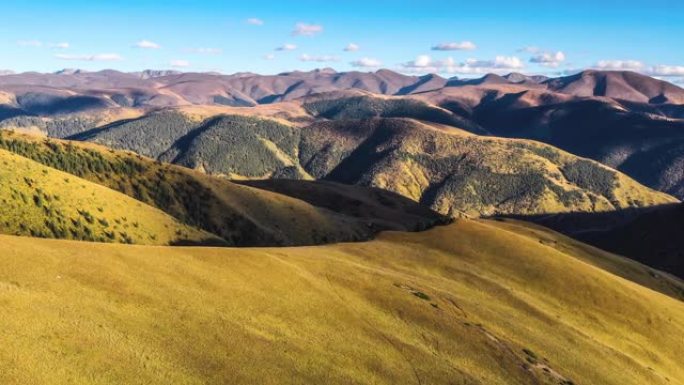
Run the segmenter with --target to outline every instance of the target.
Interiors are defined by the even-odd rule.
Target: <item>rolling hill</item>
[[[546,215],[516,216],[516,218],[537,223],[608,251],[625,256],[662,271],[684,278],[684,209],[682,203],[619,211],[600,213],[563,213]]]
[[[377,200],[373,191],[361,188],[349,193],[355,198],[368,201],[377,208],[377,216],[355,216],[312,205],[301,200],[264,190],[236,184],[222,178],[216,178],[182,167],[165,164],[128,152],[116,151],[92,144],[52,140],[9,132],[0,132],[0,148],[37,162],[120,192],[167,213],[181,222],[213,234],[226,244],[239,246],[300,245],[369,239],[380,230],[398,230],[411,231],[423,229],[445,222],[445,218],[427,209],[419,209],[416,203],[395,194],[383,196],[383,200]],[[413,210],[400,211],[411,205]],[[314,183],[311,188],[316,189],[318,185]],[[402,209],[392,209],[393,205]]]
[[[385,70],[367,73],[353,71],[340,73],[327,69],[307,72],[291,72],[268,76],[246,73],[230,75],[149,71],[139,73],[68,71],[52,74],[26,73],[0,76],[0,127],[42,132],[54,137],[77,136],[85,132],[91,137],[94,129],[109,128],[98,139],[118,142],[114,129],[133,131],[135,124],[154,125],[154,132],[183,131],[190,127],[179,118],[178,124],[148,117],[151,111],[167,110],[201,117],[203,121],[222,114],[247,116],[251,115],[286,120],[300,128],[321,119],[341,119],[383,117],[402,117],[455,126],[475,133],[542,141],[579,156],[591,158],[623,172],[645,185],[684,199],[684,89],[664,81],[627,71],[585,71],[569,76],[550,78],[512,73],[505,76],[490,74],[478,79],[445,79],[436,75],[408,76]],[[193,145],[189,144],[191,158],[183,157],[183,149],[176,148],[165,159],[179,156],[179,162],[193,166]],[[150,142],[135,141],[125,148],[133,149],[150,146]],[[291,177],[302,170],[290,169],[273,175]],[[198,136],[195,145],[201,146],[206,137]],[[170,143],[163,141],[159,145],[168,148]]]
[[[545,87],[496,82],[448,88],[413,96],[431,104],[445,108],[478,125],[494,136],[539,140],[580,156],[591,158],[625,173],[645,185],[681,198],[684,197],[684,105],[684,93],[681,88],[665,82],[633,73],[588,71],[574,76],[548,80]]]
[[[450,125],[458,121],[451,112],[418,101],[410,102],[400,99],[377,99],[366,95],[339,99],[309,98],[302,104],[316,122],[300,126],[267,118],[236,115],[219,115],[196,123],[183,113],[166,111],[88,131],[71,138],[91,141],[113,147],[130,149],[143,154],[211,174],[227,176],[234,179],[315,179],[383,188],[405,196],[450,216],[470,215],[529,214],[556,212],[593,212],[676,202],[672,197],[649,190],[621,174],[590,161],[573,156],[550,146],[532,142],[474,135]]]
[[[0,233],[38,237],[109,242],[163,245],[189,243],[205,243],[221,244],[221,240],[215,236],[179,222],[163,212],[105,187],[48,167],[4,150],[0,150],[0,198],[2,202],[0,209]]]
[[[463,213],[470,215],[520,214],[549,213],[575,211],[603,211],[673,202],[673,198],[644,187],[624,175],[593,162],[535,142],[477,136],[449,128],[431,126],[411,120],[381,120],[328,122],[309,127],[300,150],[300,158],[306,169],[313,176],[345,183],[370,185],[391,190],[409,197],[442,213],[453,216]]]
[[[416,234],[388,233],[372,242],[297,248],[219,249],[87,244],[0,236],[0,298],[4,310],[0,319],[0,381],[4,384],[135,384],[312,383],[611,384],[684,384],[684,369],[680,357],[684,335],[684,286],[682,282],[625,259],[599,251],[549,231],[512,222],[458,220],[455,224]]]

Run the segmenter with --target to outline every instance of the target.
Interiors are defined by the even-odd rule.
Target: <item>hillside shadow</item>
[[[592,213],[578,212],[537,215],[513,215],[497,216],[492,218],[511,218],[538,224],[604,250],[630,258],[649,266],[672,274],[684,279],[684,204],[667,204],[657,206],[627,209],[608,212]]]

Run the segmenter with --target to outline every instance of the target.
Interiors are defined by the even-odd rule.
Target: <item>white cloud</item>
[[[61,42],[59,43],[54,43],[50,45],[51,48],[58,49],[66,49],[70,48],[70,44],[67,42]]]
[[[263,56],[264,61],[265,60],[274,60],[276,56],[274,54],[270,53]]]
[[[186,60],[178,59],[174,59],[176,60],[171,60],[170,63],[171,67],[178,68],[185,68],[190,66],[190,62]]]
[[[403,66],[407,68],[425,68],[438,66],[437,62],[433,62],[432,58],[430,56],[426,55],[419,55],[415,60],[408,62],[404,63]]]
[[[264,21],[258,18],[250,18],[246,20],[247,24],[258,26],[260,26],[264,25]]]
[[[558,51],[554,53],[550,52],[541,52],[530,58],[530,62],[542,65],[542,66],[555,68],[559,66],[563,62],[567,59],[565,55],[562,51]]]
[[[291,34],[294,36],[314,36],[322,32],[323,32],[323,25],[300,23],[302,22],[296,24],[294,29]]]
[[[344,49],[344,51],[349,52],[355,52],[359,50],[360,49],[359,45],[358,45],[354,43],[349,43]]]
[[[477,48],[477,47],[473,42],[469,41],[463,41],[461,42],[451,42],[438,44],[432,47],[432,50],[439,51],[444,51],[465,50],[473,50]]]
[[[684,66],[672,65],[656,65],[651,67],[646,71],[649,75],[654,76],[670,77],[671,76],[684,76]]]
[[[314,56],[308,54],[304,54],[300,56],[300,60],[304,62],[334,62],[339,60],[339,58],[335,56],[328,55]]]
[[[276,51],[292,51],[297,49],[297,45],[288,43],[286,43],[281,46],[276,48]]]
[[[105,54],[83,55],[61,54],[56,54],[55,58],[62,60],[79,61],[120,61],[124,59],[118,54],[114,53],[103,53]]]
[[[420,55],[415,60],[401,64],[401,66],[404,70],[410,72],[423,73],[427,72],[457,74],[475,74],[498,73],[503,73],[524,68],[524,63],[517,57],[498,56],[491,60],[468,59],[460,63],[455,62],[453,58],[448,58],[444,60],[433,60],[429,55]]]
[[[597,62],[595,66],[596,69],[605,70],[626,71],[642,71],[645,67],[644,63],[634,60],[602,60]]]
[[[199,47],[197,48],[192,48],[188,50],[188,52],[197,54],[210,55],[218,55],[223,53],[223,49],[219,48]]]
[[[382,66],[382,62],[376,59],[372,58],[365,57],[360,59],[350,62],[350,65],[354,67],[367,68],[374,68]]]
[[[142,49],[160,49],[161,47],[160,45],[154,42],[147,40],[142,40],[137,42],[134,46],[134,47]]]
[[[657,65],[648,65],[640,61],[634,60],[602,60],[597,62],[593,68],[600,70],[613,71],[633,71],[638,72],[655,77],[675,77],[684,76],[684,65],[665,65],[661,64]]]
[[[15,43],[19,46],[26,47],[42,47],[43,45],[44,44],[40,41],[36,40],[20,40]]]

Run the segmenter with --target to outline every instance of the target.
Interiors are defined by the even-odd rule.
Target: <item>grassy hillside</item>
[[[74,136],[70,139],[90,141],[114,148],[130,150],[142,155],[196,169],[212,174],[222,174],[237,178],[289,177],[299,179],[311,179],[299,165],[297,159],[299,132],[295,127],[269,119],[236,115],[218,115],[199,120],[193,119],[192,115],[176,111],[162,111],[135,119],[121,121]]]
[[[162,160],[216,175],[226,175],[234,179],[284,178],[289,179],[325,179],[343,183],[379,187],[401,194],[447,215],[456,216],[464,215],[531,214],[558,212],[592,212],[676,202],[674,198],[648,189],[619,173],[589,160],[579,158],[550,146],[529,141],[504,139],[473,135],[452,125],[459,123],[450,112],[416,100],[360,96],[333,100],[312,98],[302,104],[311,114],[322,120],[303,127],[269,119],[231,115],[216,116],[194,124],[189,118],[177,112],[158,113],[133,121],[113,125],[78,138],[121,148],[127,148]],[[407,115],[424,120],[406,119]]]
[[[482,134],[486,132],[473,122],[453,113],[447,109],[438,107],[419,100],[407,98],[392,98],[373,96],[366,96],[323,98],[306,102],[302,105],[307,111],[314,116],[332,120],[353,120],[375,118],[410,118],[423,121],[459,127],[474,133]]]
[[[516,223],[462,220],[453,225],[415,234],[389,233],[372,242],[299,248],[245,249],[172,248],[69,243],[65,241],[43,241],[3,236],[0,260],[0,301],[4,306],[0,322],[0,382],[4,384],[247,384],[320,383],[433,384],[683,384],[684,302],[655,290],[682,298],[682,283],[640,265],[572,241],[554,233]]]
[[[0,149],[5,149],[43,164],[108,187],[162,210],[186,224],[200,228],[221,238],[230,245],[248,246],[283,245],[299,245],[370,239],[377,231],[390,229],[410,231],[427,228],[443,221],[441,216],[424,210],[421,217],[409,214],[394,213],[392,218],[382,216],[384,211],[376,211],[379,215],[371,219],[336,212],[309,204],[301,200],[268,191],[235,184],[225,179],[212,177],[186,168],[165,164],[126,152],[111,150],[95,145],[44,139],[0,131]],[[358,189],[360,197],[373,195]],[[381,206],[387,205],[386,201],[376,203]]]
[[[297,157],[299,142],[299,130],[292,126],[280,123],[273,120],[233,115],[210,118],[190,133],[180,138],[166,151],[157,158],[161,160],[204,171],[211,174],[223,174],[235,178],[279,178],[312,179],[298,164]]]
[[[504,139],[479,136],[443,126],[434,126],[407,119],[374,119],[326,122],[313,125],[303,129],[299,155],[304,167],[312,176],[340,182],[374,186],[390,190],[411,198],[447,215],[458,216],[464,213],[469,215],[526,214],[564,212],[591,212],[675,202],[674,198],[644,187],[622,174],[592,161],[577,157],[547,145],[531,141]]]
[[[518,219],[539,224],[605,250],[630,258],[659,270],[684,278],[684,203],[646,207],[635,209],[595,213],[569,213],[508,216]]]
[[[165,245],[177,243],[190,243],[217,242],[217,238],[209,234],[183,224],[161,211],[133,199],[125,195],[66,173],[53,169],[4,150],[0,150],[0,233],[49,238],[72,239],[92,241]]]
[[[489,94],[482,92],[482,99],[471,100],[457,93],[447,97],[433,95],[424,97],[439,100],[440,105],[468,118],[485,128],[494,135],[539,140],[577,155],[597,160],[628,175],[645,185],[681,198],[684,197],[684,123],[681,106],[671,105],[672,113],[668,113],[668,105],[655,105],[606,99],[561,99],[558,94],[547,92],[496,92],[492,90]],[[471,113],[463,114],[461,106],[464,102],[471,105]],[[494,94],[498,97],[487,97]]]

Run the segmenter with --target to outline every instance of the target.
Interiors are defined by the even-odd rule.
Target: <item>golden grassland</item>
[[[63,238],[95,241],[161,245],[166,245],[181,241],[200,242],[204,240],[215,240],[216,237],[183,224],[158,209],[148,206],[125,195],[66,173],[45,166],[4,150],[0,150],[0,233],[23,235],[51,238]]]
[[[111,245],[0,236],[0,384],[281,384],[285,383],[448,384],[684,384],[684,307],[682,282],[625,259],[588,247],[542,228],[507,221],[457,220],[454,224],[420,233],[383,233],[376,241],[315,247],[224,249]]]

